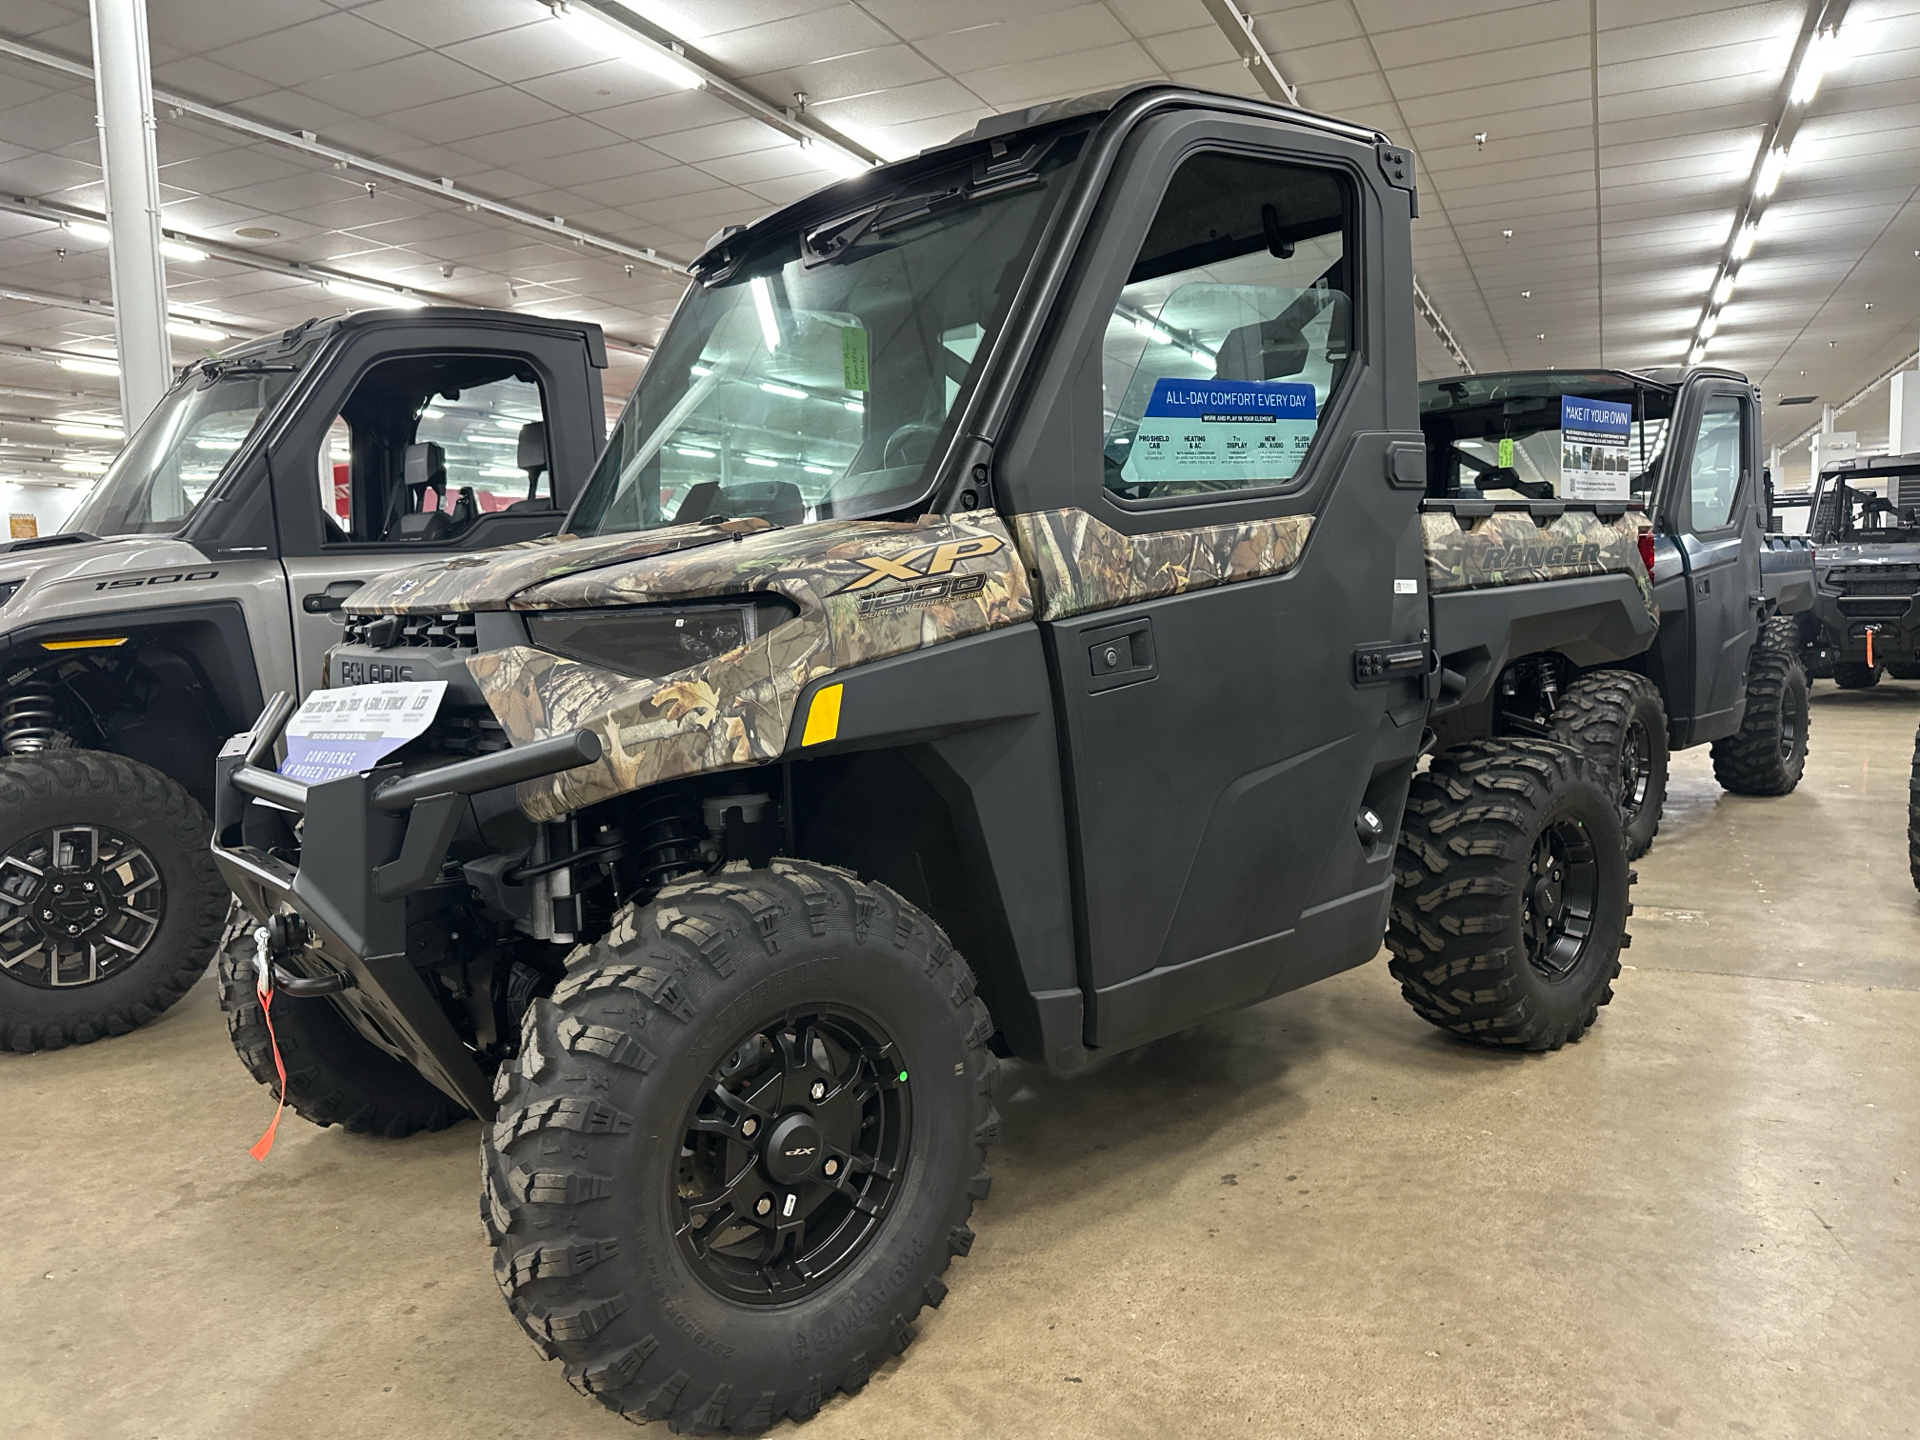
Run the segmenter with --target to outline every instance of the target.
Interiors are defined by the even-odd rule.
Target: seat
[[[524,423],[519,431],[516,466],[528,474],[528,496],[505,507],[500,513],[525,513],[531,511],[550,511],[555,507],[551,495],[542,497],[536,494],[541,471],[550,471],[550,461],[544,420]]]

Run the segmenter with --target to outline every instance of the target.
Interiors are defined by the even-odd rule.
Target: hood
[[[528,589],[588,571],[632,563],[692,548],[737,541],[748,535],[778,528],[762,518],[752,517],[677,526],[592,538],[561,534],[477,554],[463,554],[387,573],[367,582],[346,605],[347,612],[361,614],[463,612],[520,608],[515,599]]]
[[[19,550],[9,546],[0,556],[0,591],[8,591],[0,618],[0,628],[13,629],[33,606],[35,597],[57,588],[63,592],[78,586],[90,591],[116,580],[168,568],[186,570],[207,565],[208,559],[197,547],[168,535],[133,535],[34,545]]]

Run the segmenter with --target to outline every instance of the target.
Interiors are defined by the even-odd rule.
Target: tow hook
[[[277,990],[297,998],[337,993],[353,984],[350,975],[339,972],[320,977],[307,977],[290,972],[277,963],[280,959],[306,947],[311,939],[311,930],[299,915],[282,911],[254,930],[256,987],[263,996]]]

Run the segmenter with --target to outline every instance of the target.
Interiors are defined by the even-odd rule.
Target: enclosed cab
[[[1632,853],[1647,849],[1659,824],[1670,750],[1712,743],[1717,779],[1735,793],[1780,794],[1794,789],[1804,765],[1807,719],[1805,675],[1797,672],[1790,618],[1811,604],[1811,553],[1769,527],[1769,493],[1761,461],[1759,395],[1742,375],[1710,367],[1684,372],[1556,371],[1485,374],[1421,383],[1421,408],[1426,447],[1427,524],[1440,534],[1526,516],[1550,527],[1546,540],[1572,540],[1575,517],[1634,514],[1660,628],[1654,645],[1622,662],[1562,645],[1541,659],[1464,652],[1438,627],[1443,694],[1463,690],[1450,718],[1436,722],[1443,736],[1460,724],[1497,733],[1550,736],[1581,747],[1614,773]],[[1531,559],[1532,539],[1497,556],[1500,565],[1525,567]],[[1521,638],[1516,652],[1543,650]]]
[[[597,326],[486,310],[373,311],[312,322],[193,363],[181,375],[57,534],[0,545],[0,994],[0,1044],[23,1051],[91,1040],[147,1022],[184,994],[214,952],[229,898],[204,850],[216,750],[276,692],[302,693],[322,680],[325,652],[342,637],[342,601],[369,577],[418,558],[531,539],[554,529],[573,500],[604,435],[604,342]]]
[[[1655,604],[1631,503],[1481,514],[1427,512],[1410,255],[1412,157],[1371,130],[1250,100],[1155,86],[997,116],[955,142],[826,189],[712,244],[560,537],[384,576],[351,597],[327,692],[280,699],[222,752],[214,853],[258,924],[222,957],[223,999],[248,1066],[273,1081],[267,1023],[304,1058],[281,1092],[309,1118],[394,1133],[485,1117],[484,1211],[511,1313],[579,1388],[627,1415],[747,1433],[806,1415],[906,1343],[985,1194],[1000,1057],[1067,1070],[1373,959],[1386,933],[1395,977],[1420,1016],[1467,1041],[1554,1050],[1593,1025],[1619,971],[1630,872],[1609,779],[1569,746],[1496,731],[1482,697],[1517,667],[1625,663],[1655,640]],[[314,741],[345,732],[365,747],[342,759]]]

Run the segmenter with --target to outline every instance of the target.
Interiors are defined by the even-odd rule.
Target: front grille
[[[405,647],[421,648],[474,649],[476,645],[474,616],[470,613],[450,612],[440,614],[350,615],[345,622],[344,643],[383,649]]]
[[[1917,589],[1915,582],[1906,580],[1847,580],[1839,582],[1839,588],[1843,594],[1855,596],[1912,596]]]
[[[413,753],[428,752],[461,759],[510,749],[510,742],[500,722],[487,712],[454,711],[444,708],[427,733],[413,743]]]
[[[1902,618],[1912,605],[1910,598],[1903,596],[1884,598],[1853,596],[1841,596],[1838,602],[1838,606],[1843,615],[1856,618]]]

